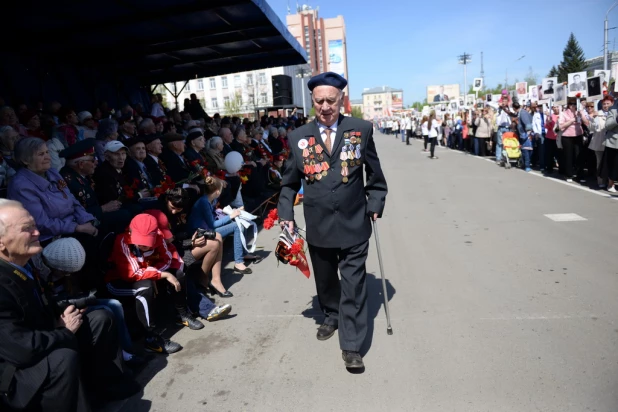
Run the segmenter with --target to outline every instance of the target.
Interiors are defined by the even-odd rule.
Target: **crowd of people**
[[[374,124],[382,133],[394,135],[409,144],[411,138],[423,138],[424,151],[430,152],[429,158],[437,159],[434,148],[438,145],[484,157],[495,156],[496,165],[508,167],[510,158],[506,155],[503,138],[513,136],[519,141],[517,149],[521,151],[521,167],[528,172],[537,169],[548,175],[552,175],[557,171],[569,182],[577,181],[584,183],[591,178],[595,186],[613,193],[617,191],[615,184],[618,179],[618,128],[617,113],[613,93],[605,93],[601,101],[587,101],[585,97],[568,97],[566,105],[549,106],[532,101],[520,102],[504,92],[497,108],[489,104],[480,104],[475,109],[437,116],[435,109],[423,116],[408,115],[398,118],[380,119]]]
[[[153,95],[148,112],[140,104],[112,110],[103,102],[93,111],[78,111],[55,102],[44,108],[42,104],[10,106],[0,99],[0,255],[0,409],[86,410],[90,398],[111,399],[129,396],[140,389],[128,371],[148,361],[143,351],[172,354],[183,347],[160,334],[170,321],[193,330],[205,328],[200,318],[209,321],[224,319],[232,310],[223,272],[223,238],[233,237],[234,274],[249,275],[260,259],[248,245],[251,223],[257,216],[247,213],[280,190],[281,170],[288,153],[287,133],[307,122],[303,117],[265,116],[257,120],[207,115],[194,95],[184,103],[184,111],[164,109],[160,95]],[[209,295],[223,299],[218,306]]]

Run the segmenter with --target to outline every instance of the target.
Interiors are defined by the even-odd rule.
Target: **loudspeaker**
[[[272,77],[273,101],[274,106],[285,105],[290,105],[293,103],[292,88],[292,80],[290,76],[284,75],[276,75]]]

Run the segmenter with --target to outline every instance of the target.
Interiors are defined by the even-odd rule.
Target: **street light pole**
[[[459,56],[458,55],[458,60],[459,64],[463,64],[464,68],[464,94],[467,94],[468,90],[467,85],[467,64],[470,63],[471,59],[471,55],[464,52],[465,53]],[[459,97],[458,95],[457,98]]]
[[[617,1],[610,7],[605,16],[604,25],[604,63],[603,68],[604,70],[608,70],[608,31],[608,16],[611,10],[617,6],[618,5],[618,1]]]
[[[309,69],[306,65],[302,65],[297,68],[296,75],[296,77],[300,77],[301,81],[302,104],[303,108],[303,116],[307,117],[306,104],[305,89],[304,78],[312,74],[310,67]]]

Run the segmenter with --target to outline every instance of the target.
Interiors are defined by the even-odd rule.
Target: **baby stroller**
[[[515,162],[519,168],[523,160],[522,156],[521,147],[518,138],[516,134],[512,132],[505,132],[502,136],[503,151],[502,152],[504,165],[506,169],[511,169],[511,162]]]

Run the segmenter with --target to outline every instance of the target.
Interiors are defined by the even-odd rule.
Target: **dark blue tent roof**
[[[14,34],[7,43],[9,53],[36,60],[38,66],[51,67],[71,66],[76,69],[96,70],[99,78],[136,78],[142,84],[156,84],[276,66],[306,63],[306,53],[264,0],[117,0],[106,2],[91,0],[58,0],[54,1],[18,0],[10,6],[11,16],[6,16],[3,22],[4,32]]]

